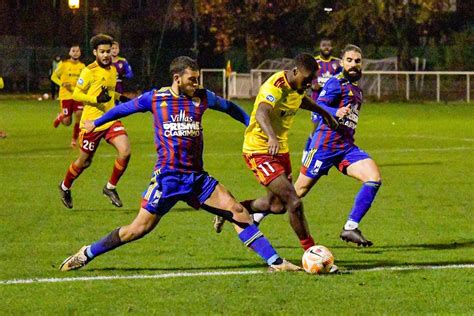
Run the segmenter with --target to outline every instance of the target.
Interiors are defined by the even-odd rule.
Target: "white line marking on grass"
[[[163,279],[189,277],[212,276],[241,275],[263,274],[267,272],[264,270],[251,270],[247,271],[234,271],[184,272],[147,275],[125,275],[78,277],[54,278],[15,279],[9,280],[1,280],[0,285],[15,284],[49,283],[61,283],[66,282],[89,281],[116,280],[145,279]],[[474,268],[474,264],[454,264],[452,265],[442,265],[438,266],[434,265],[415,266],[393,267],[378,267],[366,269],[346,270],[342,272],[351,273],[371,272],[386,271],[401,271],[424,270],[458,269],[469,269]]]
[[[4,280],[0,282],[0,284],[19,284],[42,283],[56,283],[63,282],[86,281],[111,280],[143,279],[153,279],[190,277],[209,276],[241,275],[258,274],[263,273],[266,271],[256,270],[250,270],[248,271],[237,271],[193,272],[184,272],[160,274],[146,275],[121,275],[103,276],[81,277],[55,278],[22,279]]]

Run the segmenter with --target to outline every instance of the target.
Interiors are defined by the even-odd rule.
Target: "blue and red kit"
[[[124,58],[119,57],[118,61],[113,63],[117,71],[117,80],[116,84],[115,91],[121,94],[124,92],[123,81],[124,78],[129,79],[133,78],[133,72],[131,67],[127,60]]]
[[[237,105],[216,95],[211,91],[204,89],[197,90],[193,97],[175,94],[169,86],[158,90],[153,90],[143,94],[137,98],[116,106],[94,122],[97,127],[110,121],[138,112],[151,112],[153,116],[154,138],[157,154],[157,159],[150,185],[143,195],[142,206],[152,213],[163,215],[179,200],[185,201],[194,208],[198,208],[214,191],[217,181],[206,173],[203,168],[203,140],[202,117],[207,108],[225,112],[235,119],[247,125],[250,117]]]
[[[359,113],[363,100],[362,92],[359,86],[355,83],[349,81],[341,74],[336,77],[333,77],[328,80],[321,91],[317,100],[317,104],[336,117],[337,109],[343,107],[350,107],[351,112],[340,121],[340,125],[337,130],[332,130],[319,115],[316,121],[317,126],[313,133],[309,138],[305,150],[302,162],[301,172],[307,176],[313,178],[317,178],[328,173],[329,169],[333,166],[337,166],[340,171],[345,173],[347,167],[353,163],[370,157],[369,155],[357,147],[354,143],[354,136],[359,117]]]
[[[341,60],[335,57],[331,56],[327,59],[326,59],[320,55],[314,57],[318,64],[319,68],[317,74],[317,78],[313,79],[313,84],[317,83],[320,88],[312,91],[311,97],[315,101],[317,100],[318,96],[326,82],[332,77],[336,76],[342,72]]]

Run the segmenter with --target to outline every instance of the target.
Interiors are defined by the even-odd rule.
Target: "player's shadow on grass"
[[[388,270],[391,268],[415,267],[432,266],[460,265],[465,264],[474,264],[474,261],[465,260],[441,261],[431,260],[433,261],[412,262],[389,260],[337,260],[338,267],[343,267],[344,270],[351,270],[353,271],[370,269],[377,268],[384,268]],[[410,270],[400,271],[400,270],[396,272],[411,272]]]
[[[188,267],[117,267],[95,268],[87,269],[87,271],[94,272],[109,272],[113,271],[120,272],[136,272],[155,271],[170,272],[177,271],[175,272],[198,271],[215,271],[235,269],[265,269],[268,267],[262,263],[256,263],[254,264],[242,264],[228,265],[210,266]]]
[[[474,248],[474,240],[467,240],[463,241],[455,241],[444,243],[436,243],[428,244],[430,243],[420,244],[411,244],[389,245],[378,246],[377,244],[371,247],[366,248],[357,246],[351,243],[332,245],[327,245],[328,248],[333,249],[337,249],[352,248],[369,253],[375,254],[387,252],[404,251],[436,250],[448,250],[464,248]],[[298,248],[296,247],[282,247],[285,248]]]
[[[408,162],[404,163],[402,162],[400,163],[390,163],[382,164],[384,163],[379,164],[378,163],[379,167],[399,167],[408,166],[412,166],[419,165],[417,166],[424,165],[440,165],[444,163],[440,162]]]
[[[474,248],[474,240],[468,240],[466,241],[455,241],[446,243],[418,244],[394,245],[388,245],[377,247],[373,247],[369,249],[367,248],[370,252],[375,254],[377,253],[394,252],[401,251],[399,252],[410,251],[433,250],[451,250],[465,248]]]

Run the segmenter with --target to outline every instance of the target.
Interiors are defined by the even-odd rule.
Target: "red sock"
[[[77,139],[79,135],[80,130],[79,125],[79,123],[75,123],[73,129],[73,134],[72,138],[73,140],[77,140]]]
[[[300,243],[304,250],[306,250],[315,245],[315,243],[311,235],[305,239],[300,240]]]
[[[74,180],[82,173],[83,170],[84,169],[79,167],[73,162],[69,167],[64,180],[63,182],[65,187],[69,188],[71,187]]]
[[[56,128],[61,124],[63,117],[62,113],[58,113],[58,114],[54,121],[53,122],[53,126]]]
[[[109,183],[115,186],[118,182],[120,178],[126,170],[130,157],[126,158],[128,159],[123,159],[117,158],[115,161],[113,171],[111,176],[109,180]]]

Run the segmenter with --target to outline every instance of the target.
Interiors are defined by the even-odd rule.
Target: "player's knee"
[[[130,146],[126,146],[126,147],[120,149],[118,154],[119,154],[120,159],[127,160],[129,160],[131,155],[131,148]]]
[[[378,178],[371,179],[364,182],[365,185],[370,185],[375,187],[378,188],[382,185],[382,180],[379,176]]]
[[[288,200],[288,201],[287,205],[288,211],[292,212],[300,210],[302,206],[302,202],[300,198],[299,197],[295,195],[291,195]]]
[[[85,169],[89,167],[92,163],[92,158],[88,159],[83,162],[82,168]]]
[[[248,224],[252,224],[252,220],[247,210],[239,203],[235,203],[231,208],[232,213],[234,218],[236,222]]]
[[[64,118],[63,116],[62,123],[63,124],[66,126],[70,126],[72,121],[70,116],[65,116]]]
[[[286,208],[281,203],[273,203],[269,208],[272,213],[281,214],[287,213],[285,212],[287,211]]]

